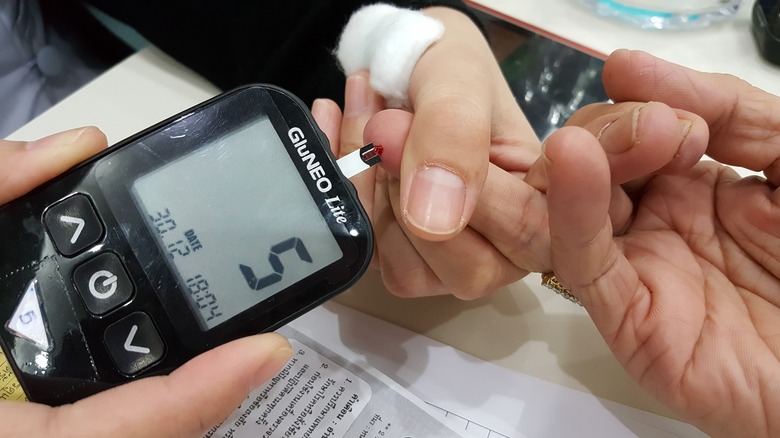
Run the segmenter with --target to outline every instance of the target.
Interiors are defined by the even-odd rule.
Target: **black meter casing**
[[[166,374],[198,354],[233,339],[278,328],[352,285],[366,270],[374,247],[371,226],[352,185],[341,173],[323,136],[303,102],[284,90],[269,85],[251,85],[222,94],[127,139],[20,198],[0,207],[0,344],[29,400],[52,405],[65,404],[143,376]]]

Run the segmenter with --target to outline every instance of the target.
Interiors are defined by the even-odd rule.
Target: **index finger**
[[[713,158],[724,163],[743,167],[756,171],[764,171],[767,177],[777,185],[780,181],[780,98],[750,85],[746,82],[731,75],[698,72],[654,57],[646,53],[638,51],[618,50],[608,57],[603,70],[603,82],[608,95],[615,101],[660,101],[672,107],[696,113],[708,123],[711,135],[707,154]]]

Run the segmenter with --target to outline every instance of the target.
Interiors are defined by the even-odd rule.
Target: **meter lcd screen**
[[[170,266],[203,328],[208,330],[340,259],[342,251],[269,119],[265,117],[254,120],[178,159],[141,176],[132,183],[132,195],[146,219],[146,223]]]

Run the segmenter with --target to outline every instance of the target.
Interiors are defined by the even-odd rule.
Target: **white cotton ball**
[[[407,105],[409,80],[416,63],[429,46],[439,39],[444,34],[444,27],[441,22],[420,12],[383,4],[377,4],[361,8],[353,14],[341,35],[336,55],[346,75],[365,69],[370,70],[370,83],[373,89],[382,95],[390,107],[402,107]]]

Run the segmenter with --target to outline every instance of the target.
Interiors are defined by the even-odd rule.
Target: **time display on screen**
[[[261,118],[247,124],[223,137],[205,144],[187,155],[145,174],[133,182],[131,192],[169,266],[176,274],[180,287],[202,327],[208,330],[340,259],[342,251],[268,118]]]

